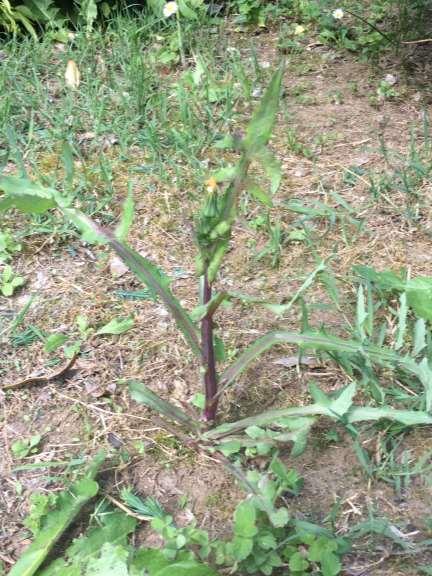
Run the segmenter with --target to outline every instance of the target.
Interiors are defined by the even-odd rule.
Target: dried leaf
[[[80,83],[80,73],[78,68],[76,64],[73,60],[68,60],[65,72],[65,82],[68,87],[74,90],[79,88]]]

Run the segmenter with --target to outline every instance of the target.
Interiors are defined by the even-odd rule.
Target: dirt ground
[[[13,471],[19,465],[45,461],[63,461],[96,451],[100,446],[112,448],[112,434],[134,455],[124,465],[105,474],[105,490],[114,496],[121,487],[132,485],[138,493],[156,495],[169,510],[178,510],[179,498],[188,497],[181,513],[186,521],[193,517],[215,535],[225,531],[233,510],[242,493],[228,473],[211,462],[179,446],[149,411],[137,405],[128,396],[124,381],[137,378],[163,396],[179,402],[189,401],[200,388],[198,367],[162,306],[148,301],[122,301],[114,291],[139,288],[131,273],[113,274],[113,256],[75,241],[63,243],[44,237],[33,241],[17,259],[15,267],[27,277],[27,283],[14,299],[0,298],[0,312],[4,319],[13,317],[33,293],[37,295],[25,321],[46,330],[71,331],[78,313],[87,315],[92,326],[99,326],[116,315],[135,317],[135,327],[122,336],[95,336],[65,378],[1,393],[0,480],[0,559],[12,564],[28,542],[28,533],[22,524],[32,491],[49,491],[58,489],[57,469]],[[414,224],[403,217],[405,198],[396,190],[373,203],[367,179],[357,179],[354,185],[345,185],[343,175],[354,167],[377,172],[388,168],[379,149],[382,135],[390,150],[407,151],[411,129],[420,130],[424,110],[430,109],[430,87],[419,85],[424,59],[407,79],[399,67],[379,70],[321,45],[312,45],[298,58],[288,62],[281,116],[272,145],[283,164],[283,181],[275,199],[275,210],[287,228],[298,218],[283,203],[293,197],[307,202],[316,199],[335,205],[329,191],[336,190],[354,209],[363,226],[359,231],[347,224],[348,241],[341,241],[340,228],[319,220],[314,223],[321,238],[315,249],[321,257],[336,253],[332,265],[337,277],[349,277],[353,264],[369,264],[379,269],[409,267],[412,274],[430,274],[432,259],[430,248],[431,185],[424,187],[420,218]],[[305,454],[293,462],[286,454],[285,460],[305,477],[304,491],[292,504],[296,514],[311,521],[322,521],[338,502],[337,530],[341,534],[373,513],[391,519],[414,542],[430,537],[426,520],[432,517],[431,478],[417,476],[401,497],[384,481],[367,480],[346,437],[336,444],[323,441],[325,430],[315,429]],[[133,183],[138,207],[130,243],[159,264],[175,280],[172,286],[182,302],[191,308],[196,304],[196,284],[193,270],[191,205],[184,190],[172,189],[168,195],[148,191],[144,175]],[[289,406],[308,402],[307,384],[312,378],[329,391],[345,384],[344,374],[329,362],[316,367],[288,368],[273,363],[293,350],[275,349],[245,374],[223,403],[221,412],[227,420],[255,413],[265,405]],[[283,249],[279,269],[274,270],[264,261],[257,262],[248,246],[253,239],[260,248],[266,241],[264,233],[250,229],[244,216],[235,230],[232,249],[218,284],[279,302],[293,294],[306,274],[316,266],[314,256],[305,244],[292,242]],[[384,539],[361,542],[345,560],[345,575],[415,575],[417,561]],[[298,330],[296,314],[278,321],[267,312],[240,306],[221,311],[217,319],[229,351],[240,349],[259,334],[276,326]],[[0,375],[2,386],[50,372],[41,342],[18,348],[6,341],[1,344]],[[384,73],[396,75],[399,97],[372,106],[370,98]],[[43,435],[40,451],[17,462],[10,450],[13,442],[35,434]],[[341,330],[341,315],[330,307],[314,312],[313,324],[324,322],[328,331]],[[413,431],[404,447],[422,453],[432,449],[430,431]],[[316,161],[288,149],[287,129],[295,129],[299,141],[315,149]],[[271,34],[261,34],[262,61],[276,62],[276,38]],[[310,304],[331,303],[319,286],[307,293]],[[342,292],[344,310],[349,310],[354,296],[348,282]],[[144,526],[137,537],[146,540],[149,532]]]

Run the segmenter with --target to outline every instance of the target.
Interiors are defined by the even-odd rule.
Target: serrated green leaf
[[[361,265],[353,266],[353,271],[360,277],[373,284],[376,288],[385,292],[399,291],[403,291],[405,288],[405,282],[402,276],[395,273],[389,270],[381,272],[376,271],[374,268]]]
[[[406,292],[408,305],[412,308],[417,316],[426,320],[432,321],[432,278],[428,277],[418,277],[409,280],[406,285]]]
[[[99,557],[90,559],[86,568],[85,576],[129,576],[129,572],[127,562],[129,553],[127,549],[123,546],[110,543],[105,543],[101,549]]]
[[[216,447],[223,455],[228,457],[229,456],[233,454],[237,454],[242,448],[243,444],[238,440],[228,440],[216,446]]]
[[[128,234],[133,222],[134,214],[134,201],[132,191],[133,190],[129,189],[127,197],[123,204],[121,218],[115,232],[115,235],[118,240],[126,240]]]
[[[376,407],[353,406],[348,415],[348,423],[354,423],[364,421],[373,421],[382,419],[386,419],[399,422],[408,426],[419,425],[423,424],[428,425],[432,425],[432,416],[423,411],[404,410],[400,410],[384,407],[380,408]]]
[[[112,335],[117,335],[122,334],[129,330],[133,327],[135,323],[134,319],[129,317],[130,318],[115,318],[100,328],[96,333],[98,335],[105,335],[103,334]]]
[[[289,566],[290,570],[294,573],[299,572],[297,573],[302,573],[308,569],[309,565],[309,563],[303,556],[300,552],[296,552],[290,557],[289,562]]]
[[[38,572],[38,576],[82,576],[89,560],[98,558],[104,544],[108,543],[115,546],[119,545],[123,547],[127,546],[128,536],[136,528],[137,522],[134,518],[128,516],[121,512],[108,512],[100,516],[99,521],[102,525],[91,528],[88,533],[73,541],[64,554],[64,558],[56,560],[49,565],[46,569]]]
[[[58,194],[55,190],[41,185],[28,179],[10,175],[0,175],[0,189],[4,194],[0,199],[0,211],[14,207],[25,213],[41,214],[56,206],[57,202]]]
[[[273,76],[269,85],[264,95],[247,128],[246,135],[243,142],[244,148],[247,154],[252,156],[261,151],[264,146],[266,146],[269,140],[275,123],[278,110],[282,84],[282,79],[284,71],[284,67],[282,63]]]
[[[269,514],[269,517],[270,521],[274,527],[278,528],[283,527],[288,523],[290,518],[288,510],[285,508],[280,508]]]
[[[257,200],[266,206],[272,207],[273,203],[271,198],[254,180],[248,179],[248,180],[245,186],[246,190],[250,194]]]
[[[320,563],[322,574],[322,576],[337,576],[340,572],[342,568],[341,562],[338,557],[333,551],[329,550],[324,550],[321,555]]]
[[[86,503],[98,493],[98,484],[93,480],[105,459],[105,452],[100,452],[93,460],[87,470],[85,477],[75,482],[69,490],[58,494],[56,501],[55,508],[47,514],[40,531],[32,543],[27,547],[22,555],[10,571],[10,576],[33,576],[44,561],[55,544]]]
[[[227,166],[220,169],[216,171],[211,173],[212,179],[213,177],[216,182],[223,182],[232,180],[236,175],[238,169],[236,165],[232,165],[234,166]]]
[[[253,540],[251,537],[247,537],[235,535],[232,541],[231,546],[231,551],[235,560],[239,563],[249,557],[252,552],[253,548]]]
[[[234,533],[238,536],[246,538],[250,538],[257,534],[258,530],[255,524],[256,522],[256,510],[253,504],[249,500],[245,500],[238,505],[234,513]]]
[[[112,247],[123,261],[136,276],[150,288],[153,292],[159,296],[167,309],[172,315],[183,335],[193,351],[197,356],[201,357],[201,350],[197,331],[187,312],[181,305],[172,293],[167,284],[166,278],[154,264],[129,247],[128,245],[111,238],[110,243]]]
[[[110,241],[108,237],[100,226],[79,210],[71,208],[63,208],[62,210],[67,219],[69,219],[79,230],[84,241],[93,244],[106,244]]]
[[[341,417],[346,414],[352,405],[353,398],[356,392],[356,383],[352,382],[344,388],[339,392],[337,398],[332,401],[329,407],[332,413],[336,415]]]
[[[257,155],[256,159],[261,165],[266,175],[270,181],[271,185],[271,194],[275,194],[279,188],[282,177],[282,173],[281,164],[279,160],[272,154],[268,148],[260,150],[259,155]]]

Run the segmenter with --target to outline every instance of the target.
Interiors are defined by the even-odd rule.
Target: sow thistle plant
[[[240,353],[231,365],[218,374],[215,350],[214,315],[223,301],[238,299],[261,304],[277,314],[288,312],[302,294],[325,268],[324,262],[317,267],[287,304],[272,304],[239,294],[216,291],[215,286],[220,268],[229,246],[241,194],[246,191],[264,205],[272,205],[271,193],[277,191],[281,178],[280,165],[267,147],[276,120],[281,92],[283,69],[282,64],[275,73],[242,138],[227,136],[217,146],[235,150],[239,156],[237,164],[226,171],[224,177],[228,182],[225,188],[214,185],[216,177],[207,182],[206,198],[196,220],[195,238],[198,248],[196,265],[199,282],[200,303],[193,311],[186,310],[172,292],[166,276],[149,260],[130,247],[125,239],[133,220],[134,210],[133,198],[129,195],[124,205],[120,222],[115,231],[106,230],[72,205],[72,200],[53,189],[27,179],[10,175],[0,175],[0,211],[15,208],[27,213],[42,213],[55,207],[81,230],[84,241],[110,246],[128,267],[166,307],[200,365],[205,401],[201,419],[193,419],[177,406],[159,397],[140,381],[129,382],[129,390],[135,400],[157,411],[176,424],[179,436],[197,448],[212,452],[221,451],[225,456],[257,445],[264,454],[270,447],[292,442],[292,455],[299,454],[305,447],[308,433],[318,417],[326,416],[352,430],[354,424],[367,420],[391,419],[408,426],[418,424],[432,424],[432,371],[426,358],[419,361],[411,356],[402,356],[395,350],[371,343],[365,339],[347,340],[311,330],[301,333],[279,330],[265,334]],[[215,425],[220,397],[258,357],[271,348],[279,345],[292,345],[303,351],[307,349],[324,352],[355,366],[361,364],[356,358],[371,366],[375,364],[385,368],[402,370],[423,385],[425,402],[421,406],[426,410],[398,410],[387,406],[367,407],[353,405],[356,388],[355,380],[337,392],[327,395],[314,385],[309,388],[314,403],[305,406],[277,408],[239,421]],[[270,192],[263,190],[250,174],[250,168],[258,162],[271,181]]]

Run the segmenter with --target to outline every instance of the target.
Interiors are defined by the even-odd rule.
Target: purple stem
[[[205,371],[204,376],[205,399],[204,418],[207,421],[215,421],[218,401],[215,397],[217,393],[217,381],[213,337],[213,324],[212,313],[210,312],[201,320],[201,341],[203,360],[203,366]],[[212,289],[206,273],[204,279],[203,296],[202,300],[203,304],[207,304],[211,300],[212,294]]]

